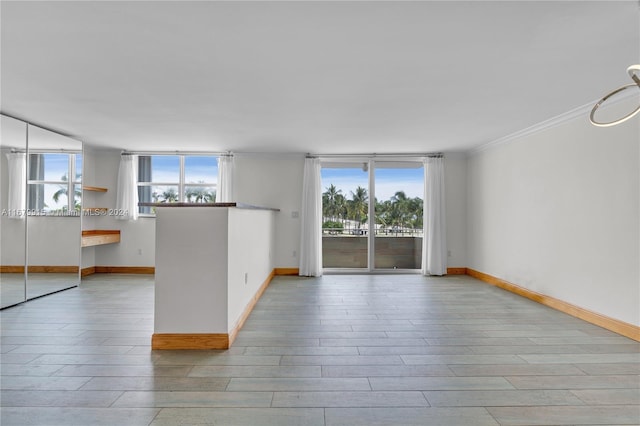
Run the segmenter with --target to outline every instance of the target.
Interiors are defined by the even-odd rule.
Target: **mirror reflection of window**
[[[63,215],[70,215],[79,214],[82,194],[81,185],[82,171],[82,154],[76,153],[29,153],[28,208],[31,214],[39,214],[48,215],[52,214]]]

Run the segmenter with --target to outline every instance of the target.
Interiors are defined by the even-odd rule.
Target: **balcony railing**
[[[420,269],[422,253],[422,230],[408,229],[376,229],[375,238],[374,269]],[[322,243],[323,261],[323,268],[367,268],[368,234],[369,230],[365,228],[337,229],[323,229]]]

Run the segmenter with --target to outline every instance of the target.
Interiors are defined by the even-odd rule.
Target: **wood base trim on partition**
[[[299,275],[299,268],[275,268],[274,271],[276,276],[284,276]]]
[[[588,310],[550,296],[538,293],[501,279],[470,268],[466,268],[467,274],[484,282],[495,286],[529,299],[567,314],[578,318],[634,340],[640,341],[640,327],[597,313]]]
[[[96,267],[95,266],[91,267],[81,268],[81,277],[83,277],[97,273],[96,272]]]
[[[276,270],[274,269],[262,284],[245,308],[242,314],[234,326],[231,330],[229,334],[229,347],[232,345],[238,333],[243,326],[256,304],[276,274]]]
[[[176,349],[229,349],[237,336],[238,333],[246,321],[256,304],[276,274],[276,269],[273,270],[261,285],[247,305],[237,322],[228,334],[223,333],[217,334],[189,334],[185,333],[157,334],[153,334],[151,347],[155,350]]]
[[[447,268],[447,275],[466,275],[467,273],[467,268],[465,267],[449,267],[451,268]]]
[[[191,334],[185,333],[154,333],[152,336],[152,341],[151,345],[152,349],[165,350],[205,349],[227,349],[230,347],[229,334],[203,333],[195,333]]]

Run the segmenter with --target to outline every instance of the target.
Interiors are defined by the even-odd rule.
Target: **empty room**
[[[640,425],[640,4],[637,0],[593,1],[0,1],[0,423],[4,425],[237,425]]]

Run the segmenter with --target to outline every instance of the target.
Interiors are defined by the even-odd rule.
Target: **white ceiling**
[[[476,147],[594,101],[613,88],[629,82],[625,69],[640,60],[640,13],[637,0],[623,1],[590,1],[306,2],[167,2],[132,1],[126,2],[1,2],[1,111],[70,134],[92,145],[135,150],[203,150],[247,152],[366,153],[460,151]]]

